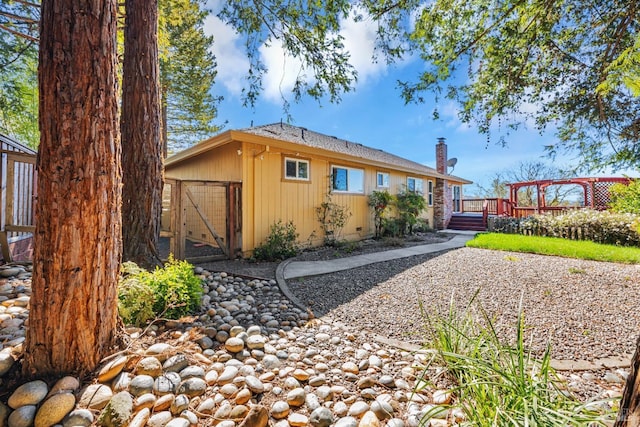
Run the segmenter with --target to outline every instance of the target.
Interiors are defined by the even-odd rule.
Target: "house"
[[[322,245],[324,238],[316,209],[330,197],[331,202],[347,208],[351,215],[339,237],[348,240],[358,240],[372,236],[375,230],[372,211],[368,204],[368,195],[375,190],[386,190],[395,195],[403,189],[421,192],[429,205],[423,216],[430,226],[439,229],[445,229],[453,212],[460,209],[462,186],[470,181],[447,174],[447,149],[443,138],[436,145],[437,164],[435,169],[381,150],[283,123],[226,131],[168,158],[165,163],[166,185],[188,187],[187,197],[176,196],[187,205],[181,208],[188,218],[180,223],[185,238],[215,244],[212,234],[218,234],[217,242],[227,246],[229,256],[247,255],[267,238],[273,223],[293,221],[300,241],[313,246]],[[165,210],[163,225],[170,223],[169,210]]]

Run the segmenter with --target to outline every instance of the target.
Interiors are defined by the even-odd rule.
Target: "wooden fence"
[[[5,262],[30,260],[32,255],[33,233],[35,231],[34,206],[36,194],[36,177],[35,164],[36,158],[35,154],[25,153],[3,149],[0,152],[2,158],[0,162],[0,175],[2,179],[2,191],[1,202],[2,206],[0,218],[0,246],[3,258]]]

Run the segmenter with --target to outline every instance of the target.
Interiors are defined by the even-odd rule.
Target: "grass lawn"
[[[589,241],[576,241],[558,238],[496,233],[483,233],[466,243],[468,247],[539,254],[581,259],[630,264],[640,264],[640,248],[600,244]]]

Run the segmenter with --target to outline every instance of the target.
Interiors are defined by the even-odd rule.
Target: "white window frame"
[[[434,184],[433,180],[427,180],[427,198],[428,206],[433,206],[433,198]]]
[[[284,178],[288,180],[309,181],[310,179],[310,162],[309,160],[285,157],[283,162],[284,170]],[[287,175],[287,162],[295,162],[296,166],[296,175],[295,177]],[[299,177],[300,165],[302,163],[306,164],[307,177]]]
[[[460,185],[453,185],[452,188],[452,211],[456,213],[457,213],[461,212],[462,208],[462,186]]]
[[[365,194],[365,173],[364,169],[350,167],[338,165],[331,165],[331,189],[333,192],[340,193]],[[336,169],[346,170],[347,176],[347,189],[345,190],[337,189],[334,187],[335,179],[334,177]],[[354,186],[350,185],[350,183],[352,176],[352,172],[359,172],[361,175],[361,181],[360,183],[361,189],[357,190],[353,189]]]
[[[389,188],[390,174],[386,172],[377,171],[376,176],[376,187],[379,188]],[[382,180],[382,183],[379,182]]]
[[[406,182],[408,192],[409,191],[415,192],[419,194],[424,194],[424,180],[421,178],[414,177],[408,176]],[[414,180],[414,187],[413,191],[410,187],[410,183],[409,185],[410,180]]]

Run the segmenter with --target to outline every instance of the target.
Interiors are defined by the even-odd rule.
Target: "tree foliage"
[[[203,0],[161,0],[159,4],[160,21],[159,36],[161,47],[161,77],[162,99],[166,122],[164,138],[175,152],[220,130],[213,122],[217,115],[216,105],[221,99],[212,95],[211,90],[215,77],[215,59],[210,51],[213,40],[203,32],[204,19],[208,16]],[[35,148],[39,142],[38,118],[37,66],[39,7],[39,0],[27,1],[8,0],[0,3],[0,132],[8,133]]]
[[[636,179],[633,180],[627,185],[619,183],[615,184],[609,189],[610,195],[610,209],[619,213],[627,213],[640,214],[640,180]]]
[[[179,151],[206,137],[210,136],[221,128],[213,123],[217,115],[217,105],[222,98],[213,96],[211,90],[216,74],[216,61],[210,50],[214,39],[204,33],[204,21],[209,12],[204,10],[204,0],[161,0],[159,4],[160,18],[159,24],[160,62],[160,72],[163,116],[165,122],[163,139],[170,152]]]
[[[5,133],[32,147],[36,147],[39,141],[38,121],[37,56],[38,58],[37,34],[39,15],[39,8],[28,3],[8,0],[0,3],[0,68],[0,132]]]
[[[638,45],[639,9],[635,0],[614,0],[607,2],[584,2],[580,0],[501,0],[494,2],[479,0],[436,0],[422,9],[411,36],[412,46],[419,52],[427,67],[417,81],[401,83],[405,101],[422,100],[424,90],[457,101],[461,108],[460,117],[464,122],[476,123],[483,132],[489,135],[496,125],[507,124],[507,131],[532,121],[538,129],[556,128],[558,142],[547,147],[551,154],[566,150],[575,151],[584,161],[582,166],[599,169],[605,167],[635,167],[640,159],[640,98],[634,97],[633,88],[638,82]],[[607,90],[596,90],[603,82],[607,82]],[[460,79],[460,73],[468,75],[468,80]]]

